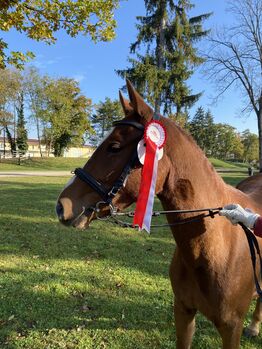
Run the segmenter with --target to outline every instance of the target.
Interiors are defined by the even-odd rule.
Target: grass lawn
[[[209,160],[213,165],[215,168],[219,168],[232,169],[232,170],[236,169],[243,170],[247,169],[249,165],[246,163],[233,162],[220,160],[215,158],[209,158]]]
[[[53,171],[69,171],[74,169],[77,167],[82,167],[86,163],[87,159],[85,158],[30,158],[21,162],[21,165],[19,165],[12,160],[12,162],[5,160],[7,162],[0,162],[0,171],[44,171],[52,170]]]
[[[154,230],[150,236],[128,229],[119,228],[106,223],[95,222],[88,231],[79,231],[59,225],[55,216],[54,209],[56,197],[67,179],[55,177],[6,178],[0,181],[0,195],[2,204],[0,208],[0,345],[0,349],[107,349],[175,349],[175,337],[172,304],[173,298],[168,276],[168,269],[175,244],[169,229]],[[197,320],[197,329],[193,344],[193,349],[220,348],[220,340],[213,326],[199,314]],[[257,339],[249,340],[243,338],[241,348],[254,349],[261,347],[262,336]],[[233,183],[241,178],[229,177]]]
[[[4,160],[7,162],[0,162],[0,172],[3,171],[46,171],[50,170],[57,171],[69,171],[74,169],[77,167],[82,167],[86,163],[87,159],[83,158],[33,158],[26,160],[22,161],[21,165],[18,165],[13,159],[11,163],[9,160]],[[239,171],[246,171],[248,166],[247,164],[227,162],[213,158],[209,158],[210,162],[212,163],[215,168],[222,168],[230,170]]]

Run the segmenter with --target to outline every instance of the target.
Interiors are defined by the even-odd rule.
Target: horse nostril
[[[64,220],[64,210],[63,206],[59,200],[56,206],[56,212],[59,219],[60,220]]]

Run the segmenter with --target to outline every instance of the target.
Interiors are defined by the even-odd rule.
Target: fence
[[[30,154],[22,154],[21,152],[15,151],[12,153],[11,151],[7,151],[3,154],[4,153],[0,153],[0,163],[2,162],[15,163],[19,165],[23,162],[22,161],[30,159]]]

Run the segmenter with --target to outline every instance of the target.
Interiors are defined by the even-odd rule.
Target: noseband
[[[110,207],[111,211],[113,207],[112,202],[113,199],[119,190],[123,187],[126,180],[128,176],[131,171],[135,167],[138,162],[137,149],[135,149],[131,156],[130,160],[128,162],[125,166],[120,175],[109,190],[101,183],[89,173],[88,173],[82,168],[76,168],[72,173],[76,175],[78,178],[89,186],[101,197],[103,201],[99,201],[96,205],[96,207],[88,209],[89,213],[93,211],[99,211],[99,207],[103,204],[107,204]],[[113,122],[113,126],[131,126],[141,131],[143,136],[144,130],[144,126],[136,121],[128,120],[122,120]]]

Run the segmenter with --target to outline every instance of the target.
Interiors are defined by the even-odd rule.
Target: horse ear
[[[133,107],[134,107],[134,109],[144,121],[148,122],[151,121],[152,118],[154,113],[152,108],[148,105],[145,102],[138,92],[135,89],[131,83],[127,78],[126,81],[129,97]]]
[[[125,116],[128,116],[133,113],[134,109],[133,108],[128,100],[124,98],[120,90],[119,91],[119,97],[123,110],[125,114]]]

